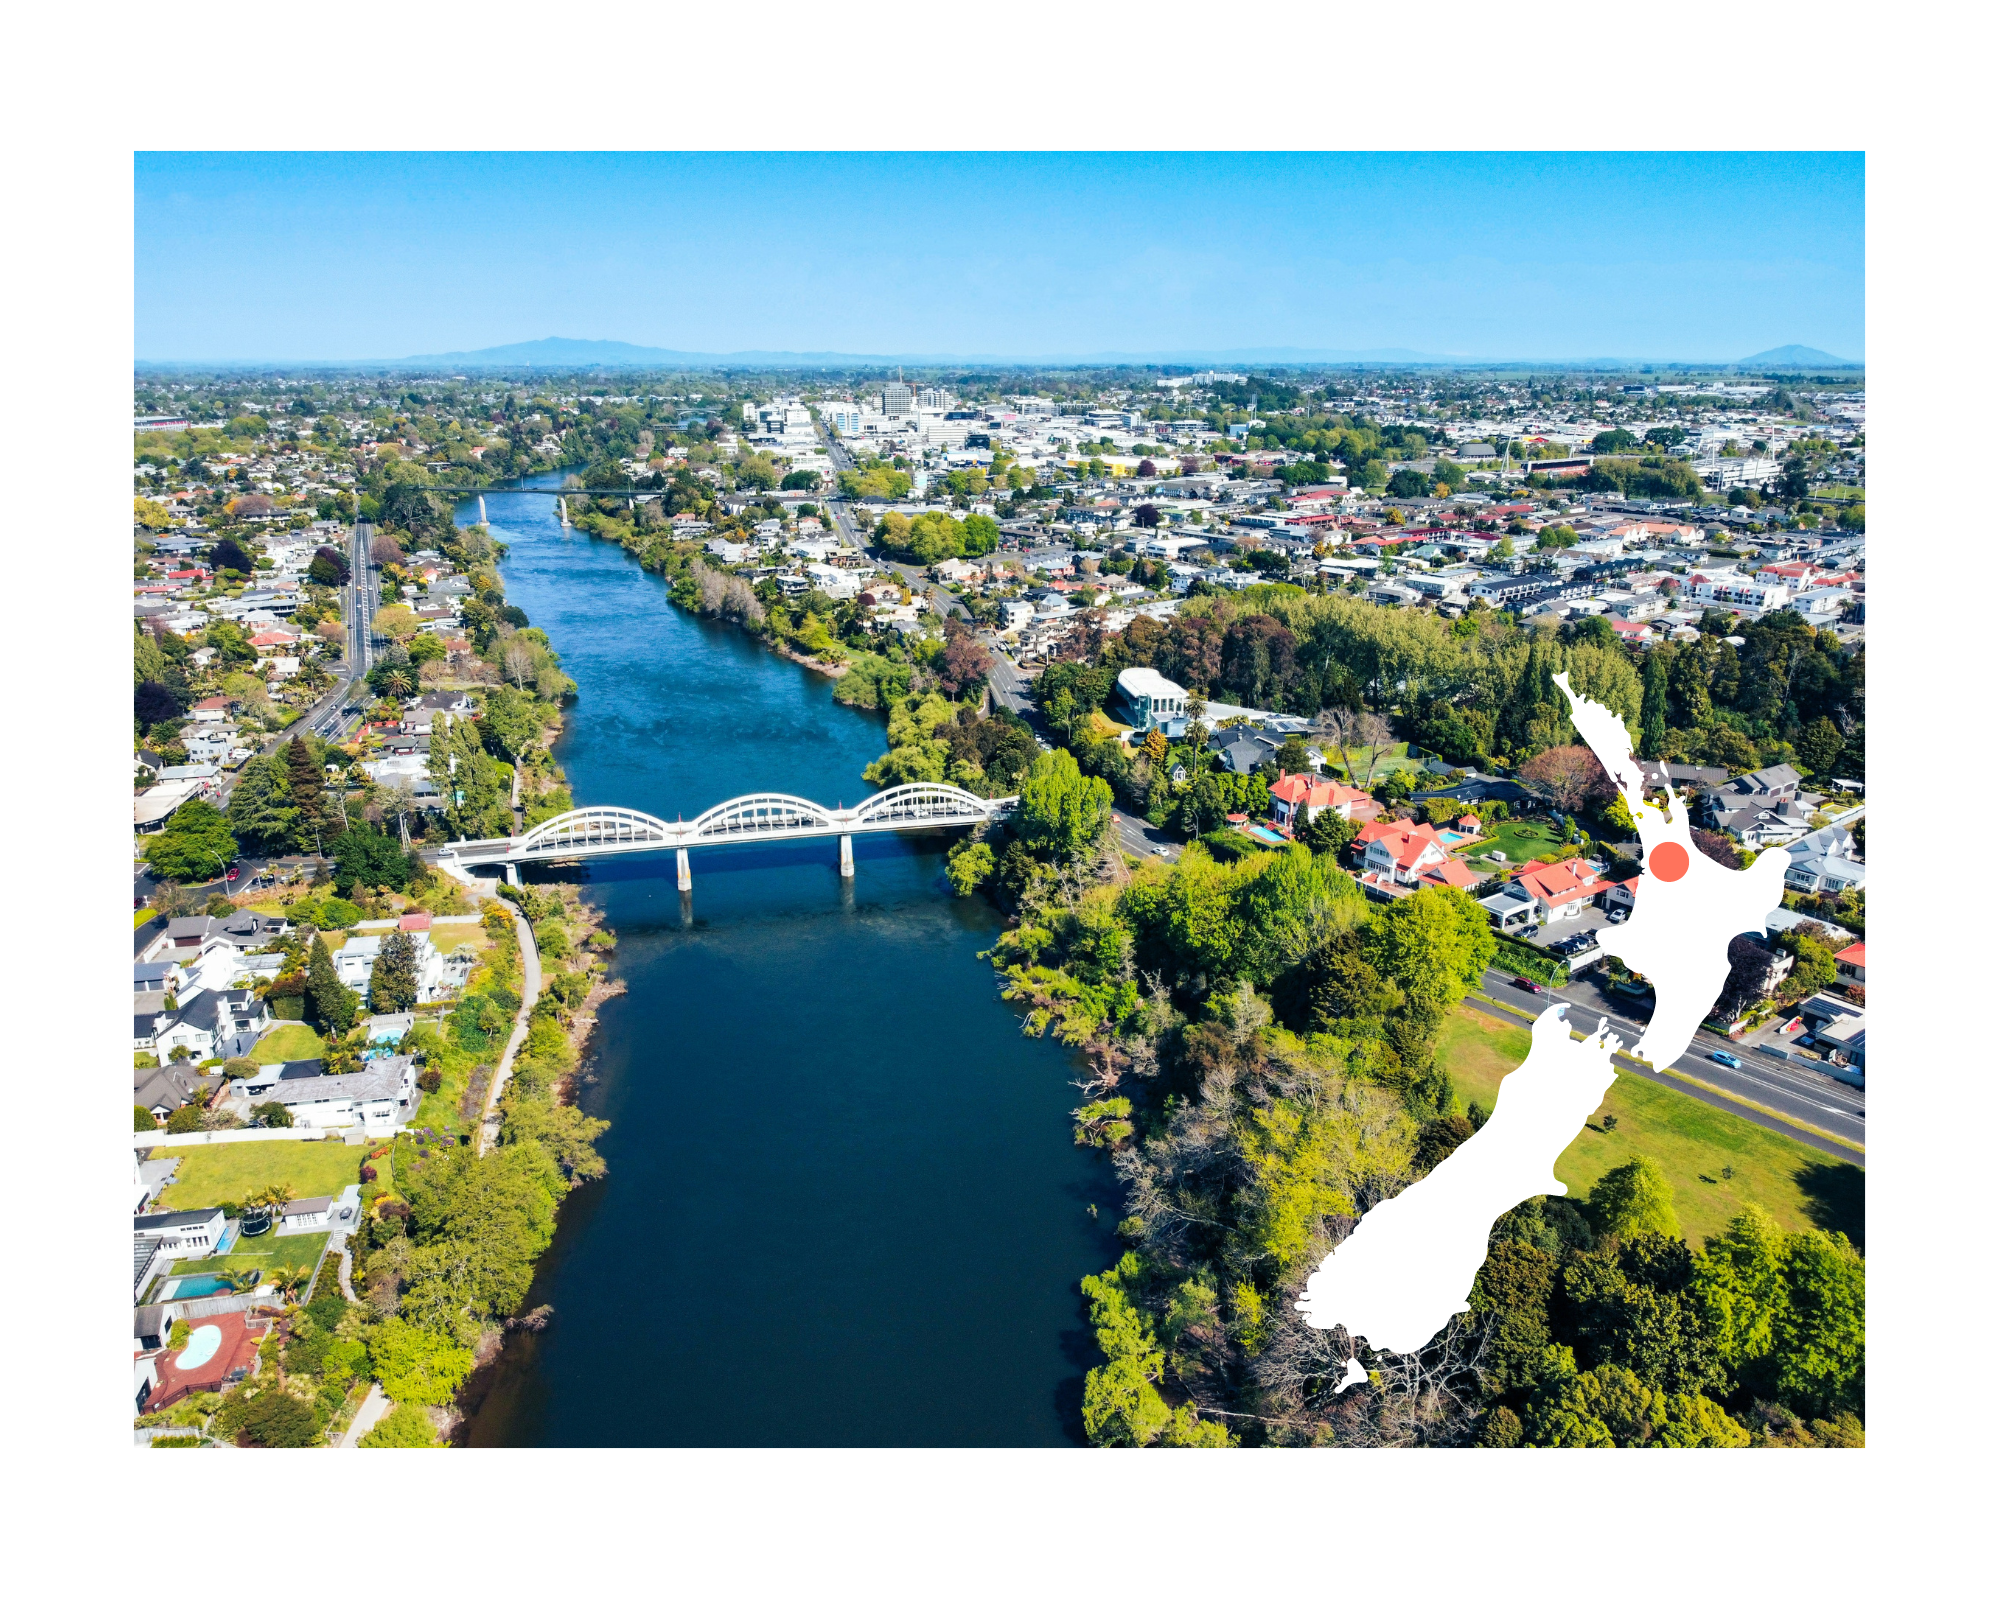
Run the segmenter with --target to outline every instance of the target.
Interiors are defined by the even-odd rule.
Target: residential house
[[[1169,739],[1182,737],[1187,725],[1187,690],[1152,669],[1135,667],[1121,671],[1117,679],[1114,704],[1123,712],[1123,719],[1143,733],[1159,726]]]
[[[1391,817],[1378,819],[1364,826],[1354,842],[1365,886],[1372,879],[1381,884],[1415,886],[1428,868],[1442,866],[1451,852],[1432,826]]]
[[[1217,753],[1225,769],[1238,774],[1251,773],[1274,758],[1281,742],[1279,738],[1254,727],[1238,726],[1216,731],[1209,740],[1209,749]]]
[[[1834,1062],[1865,1073],[1865,1005],[1823,990],[1798,1006],[1799,1015],[1813,1024],[1814,1041],[1827,1048]]]
[[[1865,985],[1865,942],[1859,940],[1837,952],[1835,956],[1836,967],[1851,985]]]
[[[1373,821],[1380,814],[1380,807],[1366,792],[1330,779],[1316,778],[1307,774],[1289,774],[1271,785],[1271,818],[1280,829],[1288,834],[1309,821],[1315,813],[1329,810],[1344,820],[1357,823]]]
[[[417,1003],[425,1006],[444,998],[447,991],[462,987],[471,964],[470,959],[453,962],[432,941],[427,929],[407,932],[415,946]],[[333,956],[335,970],[342,983],[365,997],[385,935],[351,936]]]
[[[264,1075],[232,1085],[232,1093],[258,1105],[269,1103],[285,1104],[292,1114],[295,1126],[313,1128],[360,1126],[387,1130],[406,1120],[419,1100],[413,1057],[398,1055],[372,1062],[357,1072],[343,1074],[309,1073],[266,1080]],[[254,1096],[247,1086],[259,1086]]]
[[[172,1113],[184,1106],[205,1099],[208,1086],[204,1086],[200,1075],[192,1066],[174,1061],[151,1069],[134,1069],[134,1105],[149,1112],[156,1123],[163,1125]]]
[[[163,1064],[170,1062],[176,1049],[184,1049],[192,1060],[233,1059],[251,1051],[257,1038],[271,1023],[267,1005],[248,988],[218,991],[203,990],[184,997],[177,1012],[164,1013],[148,1044]]]
[[[1577,858],[1554,863],[1530,862],[1500,892],[1480,900],[1498,930],[1508,933],[1579,916],[1587,903],[1601,893],[1601,872],[1592,864]]]
[[[1839,824],[1831,824],[1795,839],[1789,846],[1790,861],[1785,876],[1786,888],[1801,893],[1836,894],[1865,887],[1866,866],[1856,855],[1853,833]]]
[[[207,1208],[142,1215],[134,1217],[134,1239],[155,1240],[167,1257],[186,1258],[209,1255],[219,1247],[228,1228],[228,1218],[220,1206]]]

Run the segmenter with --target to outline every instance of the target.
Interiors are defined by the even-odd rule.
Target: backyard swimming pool
[[[176,1359],[174,1365],[177,1371],[191,1371],[200,1368],[216,1356],[222,1341],[222,1331],[216,1324],[210,1323],[194,1329],[185,1348]]]
[[[231,1293],[230,1280],[217,1275],[197,1275],[169,1280],[169,1292],[161,1296],[162,1300],[183,1300]]]

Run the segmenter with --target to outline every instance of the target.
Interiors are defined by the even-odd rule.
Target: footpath
[[[500,1121],[499,1100],[520,1049],[525,1044],[532,1012],[542,990],[542,971],[531,928],[519,908],[498,895],[495,888],[469,871],[440,863],[439,868],[470,888],[474,894],[503,906],[512,917],[523,966],[522,997],[515,1023],[492,1080],[483,1114],[477,1149],[482,1155],[492,1148],[497,1139]]]

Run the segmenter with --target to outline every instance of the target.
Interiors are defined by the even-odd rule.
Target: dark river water
[[[1080,1442],[1081,1375],[1094,1353],[1075,1285],[1117,1257],[1115,1188],[1100,1161],[1071,1143],[1067,1053],[1023,1034],[977,953],[1001,931],[990,908],[953,898],[942,877],[947,835],[857,841],[855,879],[844,885],[831,842],[695,851],[691,897],[678,893],[671,854],[590,866],[585,882],[620,940],[612,968],[629,992],[603,1006],[581,1106],[612,1124],[600,1143],[610,1175],[570,1196],[528,1302],[555,1308],[545,1332],[516,1335],[468,1393],[470,1445],[1059,1445]],[[674,819],[738,794],[777,790],[836,805],[865,797],[861,768],[887,747],[882,718],[835,704],[829,681],[772,655],[732,628],[687,616],[625,552],[560,527],[545,497],[489,496],[508,595],[548,634],[580,692],[557,752],[579,804],[621,803]]]

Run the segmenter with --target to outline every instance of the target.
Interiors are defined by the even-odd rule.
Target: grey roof
[[[322,1214],[330,1210],[336,1201],[334,1196],[322,1196],[292,1200],[286,1204],[282,1213],[286,1216],[301,1216]]]
[[[271,1085],[260,1098],[260,1104],[282,1103],[289,1105],[307,1104],[336,1099],[363,1101],[396,1097],[403,1091],[404,1070],[411,1065],[412,1058],[406,1055],[396,1055],[372,1063],[355,1073],[340,1075],[322,1073],[309,1078],[279,1081]]]
[[[158,1233],[178,1230],[183,1227],[207,1223],[224,1214],[220,1206],[200,1209],[141,1215],[134,1217],[135,1234]]]
[[[137,1307],[134,1316],[134,1337],[160,1338],[165,1323],[176,1318],[179,1308],[172,1302]],[[135,1286],[144,1269],[139,1263],[138,1245],[135,1241]],[[157,1249],[157,1241],[146,1241],[152,1248]]]
[[[161,981],[178,971],[176,963],[166,962],[135,962],[133,968],[135,986],[141,983]]]

